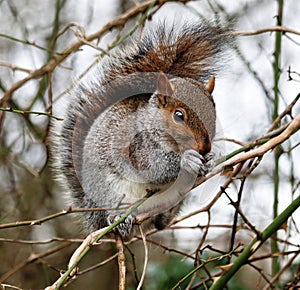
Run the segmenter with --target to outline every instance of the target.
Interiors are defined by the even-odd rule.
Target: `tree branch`
[[[258,237],[254,238],[237,258],[233,263],[231,267],[220,277],[216,280],[210,289],[211,290],[223,289],[227,283],[232,277],[243,265],[247,264],[249,259],[263,244],[267,239],[271,237],[271,235],[280,229],[280,228],[294,212],[294,211],[298,209],[300,205],[300,196],[298,196],[283,212],[276,217],[273,221],[262,233],[259,240]]]

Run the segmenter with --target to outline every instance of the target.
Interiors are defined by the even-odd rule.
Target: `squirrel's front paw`
[[[203,176],[209,172],[214,166],[214,154],[210,152],[204,156],[203,156],[196,151],[191,149],[184,151],[182,156],[181,163],[181,168],[184,169],[192,174],[196,174],[198,176]]]
[[[204,158],[196,151],[191,149],[187,150],[185,150],[182,155],[181,161],[180,166],[181,164],[181,169],[183,169],[192,174],[197,176],[199,172],[201,166],[202,166]]]
[[[132,230],[132,229],[134,218],[132,215],[129,215],[126,219],[115,227],[114,230],[118,233],[123,237],[125,237],[129,236]],[[122,215],[110,215],[107,217],[107,221],[109,225],[110,225],[119,220],[121,216]]]

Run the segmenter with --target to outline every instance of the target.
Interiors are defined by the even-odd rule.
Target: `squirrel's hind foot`
[[[131,215],[129,215],[126,219],[115,227],[114,230],[123,237],[126,237],[130,235],[131,234],[134,220],[134,217]],[[121,215],[110,215],[107,217],[107,221],[110,226],[121,218]]]

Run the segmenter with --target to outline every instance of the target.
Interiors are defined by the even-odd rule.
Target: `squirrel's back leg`
[[[157,216],[154,217],[154,226],[159,230],[161,230],[165,228],[179,212],[180,210],[180,208],[183,202],[180,202],[179,204],[168,211],[157,215]]]
[[[85,212],[83,216],[86,226],[89,230],[94,231],[104,227],[109,226],[118,220],[123,215],[119,211],[105,210],[98,210],[100,211]],[[114,231],[118,233],[123,237],[129,236],[132,231],[134,216],[129,215],[124,221],[115,227]],[[83,201],[82,208],[94,208],[101,207],[100,205],[95,203],[93,200],[87,198]]]

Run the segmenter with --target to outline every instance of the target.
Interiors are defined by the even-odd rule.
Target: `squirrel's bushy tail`
[[[115,78],[121,75],[129,74],[139,72],[157,72],[161,71],[167,74],[185,78],[191,78],[203,82],[207,81],[218,70],[220,59],[232,39],[228,30],[218,25],[214,25],[210,23],[187,23],[180,26],[175,24],[168,26],[164,21],[155,28],[146,30],[141,38],[133,41],[131,45],[126,46],[111,57],[117,61],[110,61],[111,65],[107,69],[108,74],[107,77]]]

